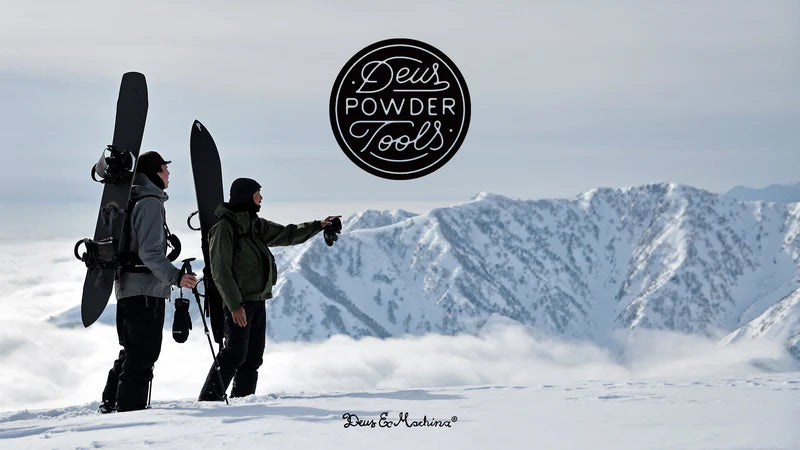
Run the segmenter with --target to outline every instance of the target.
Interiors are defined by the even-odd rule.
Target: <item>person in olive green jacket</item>
[[[219,205],[215,212],[219,220],[211,229],[209,235],[209,262],[213,278],[224,302],[224,344],[217,357],[224,385],[222,387],[213,364],[209,372],[199,397],[199,401],[221,401],[232,379],[231,397],[242,397],[255,393],[259,367],[263,362],[266,328],[265,300],[272,298],[272,288],[277,280],[277,267],[269,247],[293,245],[303,243],[318,233],[333,220],[334,215],[322,220],[283,226],[257,216],[262,199],[259,184],[252,179],[240,178],[231,183],[230,202]]]

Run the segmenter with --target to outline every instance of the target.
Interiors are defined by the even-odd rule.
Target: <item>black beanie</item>
[[[158,152],[153,151],[149,151],[139,155],[136,166],[136,172],[144,174],[149,179],[158,187],[161,189],[165,188],[162,180],[158,174],[161,171],[162,165],[171,163],[171,161],[164,160]]]
[[[251,204],[255,205],[253,201],[253,195],[262,187],[259,183],[252,179],[246,178],[237,178],[232,184],[230,190],[230,196],[229,203],[232,207],[249,206]]]

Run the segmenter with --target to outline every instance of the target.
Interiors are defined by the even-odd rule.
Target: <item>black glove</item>
[[[332,246],[335,241],[339,239],[337,234],[341,233],[342,228],[342,224],[340,219],[337,217],[331,220],[331,224],[323,228],[324,240],[328,246]]]
[[[189,331],[192,329],[192,325],[189,310],[190,301],[185,298],[177,298],[175,301],[175,311],[172,330],[173,339],[178,343],[183,343],[188,339]]]

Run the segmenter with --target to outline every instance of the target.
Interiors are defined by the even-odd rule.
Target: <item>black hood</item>
[[[237,178],[232,184],[230,190],[230,196],[228,206],[232,211],[250,211],[252,216],[260,211],[260,206],[253,201],[253,195],[260,190],[261,185],[253,179],[245,178]]]

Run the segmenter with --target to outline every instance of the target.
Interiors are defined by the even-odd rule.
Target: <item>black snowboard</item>
[[[147,85],[143,73],[130,72],[123,75],[118,98],[112,146],[118,151],[131,153],[134,162],[138,156],[143,135],[148,107]],[[126,209],[133,181],[133,166],[128,174],[114,181],[105,183],[94,235],[95,242],[112,236],[118,246],[123,232],[126,214]],[[88,269],[84,282],[81,309],[82,323],[86,328],[97,320],[105,308],[112,290],[115,276],[115,269]]]
[[[205,313],[210,318],[211,326],[215,341],[221,345],[223,338],[224,317],[222,308],[223,303],[212,277],[209,262],[209,245],[208,240],[209,230],[218,220],[214,213],[218,205],[223,202],[223,189],[221,167],[218,151],[213,139],[208,130],[196,119],[191,128],[190,149],[193,175],[198,206],[198,214],[200,222],[201,240],[201,245],[205,266],[203,270],[203,281],[205,292]]]

